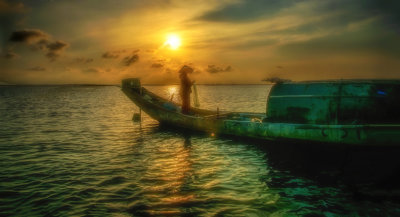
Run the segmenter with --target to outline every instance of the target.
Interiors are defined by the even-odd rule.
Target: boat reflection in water
[[[159,152],[161,156],[151,158],[144,168],[147,172],[140,181],[141,192],[140,201],[145,201],[129,207],[132,214],[177,215],[227,214],[240,215],[244,213],[259,215],[271,214],[286,215],[325,214],[332,213],[346,215],[357,215],[361,212],[378,214],[380,209],[372,207],[363,207],[363,202],[384,200],[395,201],[399,198],[400,183],[399,170],[400,161],[397,157],[400,151],[396,149],[387,150],[381,150],[373,148],[363,149],[344,147],[321,147],[303,144],[281,143],[242,139],[243,138],[212,137],[208,134],[174,128],[168,125],[159,125],[150,135],[161,135],[160,140],[165,142],[152,143],[152,152]],[[392,213],[389,209],[387,213]]]
[[[281,144],[259,145],[258,147],[266,152],[269,165],[279,171],[287,171],[294,176],[306,178],[317,182],[323,185],[336,186],[341,186],[353,196],[366,199],[371,197],[376,199],[383,198],[400,199],[400,160],[398,157],[400,153],[400,148],[383,148],[369,147],[365,148],[353,147],[335,147],[337,146],[324,147],[309,145],[287,144],[279,143]],[[269,184],[273,186],[281,181],[274,180]]]

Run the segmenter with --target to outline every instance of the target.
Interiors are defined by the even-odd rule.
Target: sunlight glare
[[[175,95],[177,95],[177,88],[175,86],[171,86],[167,88],[169,89],[168,90],[170,101],[173,101]]]
[[[178,36],[174,34],[171,34],[167,36],[167,39],[165,43],[164,44],[165,46],[169,46],[171,49],[175,50],[179,48],[181,44],[181,40],[180,40],[179,36]]]

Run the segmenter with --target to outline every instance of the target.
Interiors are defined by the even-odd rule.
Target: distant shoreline
[[[0,87],[5,86],[122,86],[119,84],[0,84]],[[268,83],[269,84],[197,84],[195,85],[208,86],[226,86],[253,85],[272,85]],[[163,86],[176,85],[180,85],[178,84],[141,84],[144,86]]]
[[[80,84],[0,84],[0,86],[117,86],[119,85],[111,84]]]

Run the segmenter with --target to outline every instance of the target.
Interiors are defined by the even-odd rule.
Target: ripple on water
[[[121,176],[115,176],[117,177],[113,177],[109,179],[103,181],[97,186],[108,186],[119,185],[125,183],[126,179],[125,177]]]
[[[284,167],[284,163],[291,160],[283,154],[281,158],[247,141],[234,141],[224,138],[215,138],[195,133],[182,133],[177,130],[162,126],[144,114],[141,123],[131,122],[132,113],[139,111],[117,87],[71,86],[54,86],[50,87],[0,87],[0,123],[0,211],[0,216],[208,216],[246,216],[347,215],[355,215],[371,213],[394,216],[400,212],[396,203],[355,202],[341,186],[324,186],[311,179],[294,174],[293,167]],[[250,110],[256,112],[264,112],[268,86],[206,86],[198,85],[201,107],[224,110]],[[168,86],[151,86],[152,90],[168,98]],[[298,152],[290,152],[294,157]]]

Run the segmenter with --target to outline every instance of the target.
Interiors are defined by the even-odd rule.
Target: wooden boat
[[[140,79],[126,79],[122,81],[122,90],[135,104],[151,117],[162,123],[179,127],[208,132],[216,135],[220,134],[268,140],[280,140],[289,141],[312,142],[327,144],[337,144],[371,146],[395,146],[400,145],[400,81],[370,80],[350,80],[328,81],[296,82],[290,82],[275,84],[271,89],[267,101],[267,108],[266,113],[221,112],[194,108],[193,107],[190,114],[186,115],[180,112],[180,105],[174,103],[167,99],[157,96],[140,85]]]

